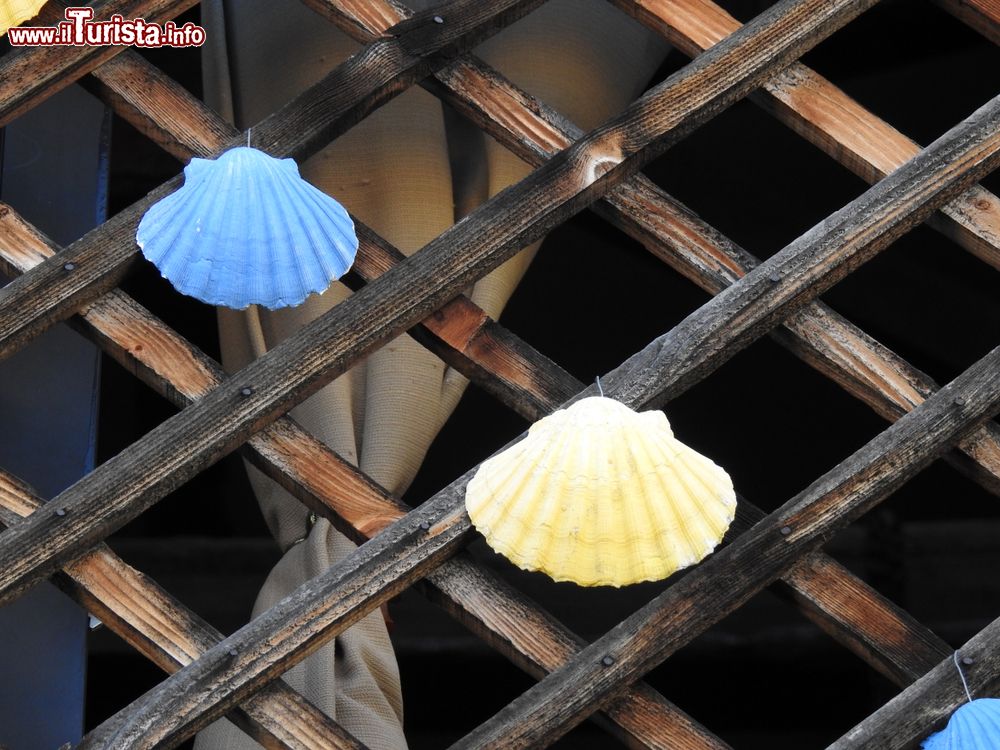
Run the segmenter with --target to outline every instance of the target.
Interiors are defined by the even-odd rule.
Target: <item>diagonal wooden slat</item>
[[[765,83],[750,98],[867,181],[875,182],[916,154],[920,146],[858,104],[833,84],[797,61]],[[527,109],[494,106],[498,92],[491,92],[479,81],[496,81],[501,78],[475,57],[468,56],[439,71],[435,77],[446,89],[434,88],[429,79],[424,85],[451,103],[458,96],[458,107],[529,163],[539,163],[520,149],[543,147],[545,151],[561,150],[579,135],[562,140],[558,131],[565,131],[566,121]],[[609,0],[613,4],[662,35],[692,58],[741,27],[739,22],[711,0]],[[927,219],[929,224],[986,262],[1000,269],[1000,199],[980,186],[974,186]],[[387,0],[371,3],[360,0],[303,0],[306,4],[329,19],[362,43],[381,33],[389,21],[406,17],[408,11]],[[503,122],[506,115],[507,121],[498,135],[492,122]],[[485,102],[461,101],[471,95]],[[510,141],[510,131],[522,131]]]
[[[536,171],[529,179],[504,191],[400,264],[236,374],[225,387],[218,388],[73,485],[57,499],[68,512],[62,517],[34,517],[0,536],[0,600],[5,600],[70,560],[143,511],[182,482],[238,446],[257,431],[341,373],[361,357],[411,327],[533,239],[605,193],[689,129],[754,87],[760,79],[869,6],[873,0],[785,0],[631,105],[626,111]],[[921,183],[928,193],[916,204],[934,206],[933,197],[975,177],[989,165],[982,155],[984,134],[974,118],[950,144],[953,165]],[[21,289],[31,288],[53,265],[50,259],[12,282],[8,288],[28,279]],[[890,237],[906,228],[906,221],[889,220],[881,228]]]
[[[364,115],[447,61],[448,57],[488,37],[544,0],[498,0],[487,5],[470,0],[447,0],[438,9],[449,16],[448,23],[438,24],[431,13],[414,16],[374,41],[282,109],[254,127],[254,141],[259,149],[278,155],[306,156],[357,122]],[[135,230],[139,220],[148,207],[181,184],[178,176],[71,245],[59,258],[45,263],[0,289],[0,355],[8,354],[40,331],[66,317],[107,290],[117,285],[136,255]]]
[[[635,409],[676,395],[787,313],[821,292],[825,285],[910,225],[977,177],[995,158],[1000,120],[1000,106],[995,102],[975,113],[901,169],[787,247],[606,376],[612,395]],[[471,528],[463,504],[464,487],[474,472],[474,468],[336,566],[299,588],[281,604],[229,637],[223,645],[247,655],[236,662],[222,658],[222,646],[157,687],[129,711],[111,718],[86,740],[94,745],[125,747],[141,738],[150,746],[167,745],[192,732],[246,694],[278,674],[371,609],[435,567],[459,546]],[[996,352],[971,370],[969,389],[944,388],[870,444],[872,453],[919,424],[925,450],[902,453],[878,464],[883,483],[873,483],[863,470],[850,478],[873,492],[901,481],[989,415],[995,400],[1000,400],[1000,383],[990,376],[1000,354]],[[963,417],[940,418],[941,404],[961,395]],[[783,543],[794,542],[801,536],[819,545],[819,530],[812,536],[791,524]],[[191,699],[194,686],[200,691],[210,684],[214,705]],[[710,346],[696,340],[708,327],[714,337]],[[751,550],[758,542],[738,543],[727,549]],[[848,521],[831,511],[825,522]],[[789,273],[771,282],[772,274],[783,268]],[[851,508],[859,509],[863,493],[858,493]],[[684,617],[693,611],[682,607]]]
[[[829,375],[887,419],[894,420],[932,393],[938,384],[818,301],[771,334],[783,345],[817,369]],[[716,293],[753,268],[758,261],[644,178],[637,175],[593,208],[711,293]],[[435,74],[450,103],[490,126],[490,133],[532,164],[539,164],[581,136],[582,132],[473,58],[461,59]],[[119,113],[180,156],[204,155],[236,136],[217,116],[134,54],[126,53],[96,72],[108,89],[113,107],[124,101],[135,101]],[[1000,428],[990,423],[960,446],[968,458],[952,452],[946,460],[990,491],[1000,494]],[[516,371],[492,368],[506,377],[479,382],[499,396],[518,399],[518,412],[532,420],[546,413],[544,405],[523,400],[524,389],[512,387]],[[355,8],[325,0],[311,0],[343,24],[358,23]],[[421,338],[452,365],[470,377],[476,377],[468,361],[454,358],[450,346],[436,346],[437,337],[425,335]],[[393,5],[366,2],[363,9],[379,11],[376,18],[397,20]],[[361,40],[376,36],[381,28],[353,29]],[[495,366],[506,363],[502,353],[494,359]],[[503,334],[496,330],[493,344],[503,340]],[[384,245],[372,237],[372,248]],[[520,370],[521,383],[528,376]]]
[[[255,435],[247,445],[248,459],[357,541],[363,541],[406,513],[408,508],[285,416]],[[548,673],[583,643],[564,626],[489,573],[461,557],[447,561],[432,576],[437,601],[468,624],[479,623],[475,631],[499,647],[502,653],[533,675]],[[225,381],[220,366],[168,328],[120,290],[112,290],[82,312],[83,329],[122,364],[180,407],[189,403]],[[722,749],[727,746],[648,687],[639,684],[606,712],[634,746],[653,748],[681,747]],[[477,367],[486,373],[496,355],[519,371],[531,373],[529,383],[577,381],[518,340],[507,347],[493,346],[501,327],[479,325],[484,314],[464,298],[458,298],[434,315],[433,323],[453,352],[463,345],[486,356],[476,356]],[[14,276],[56,252],[57,248],[10,209],[0,205],[0,265]],[[540,401],[549,405],[563,400],[536,387],[520,401]],[[372,233],[360,224],[362,255]],[[470,339],[463,332],[477,330]],[[464,322],[455,319],[468,314]]]
[[[51,579],[68,595],[101,620],[108,627],[165,671],[171,673],[191,662],[222,639],[223,635],[182,605],[151,580],[125,563],[103,543]],[[307,700],[279,680],[265,687],[229,714],[229,718],[264,747],[292,750],[364,750],[364,746]],[[45,504],[25,485],[0,469],[0,525],[13,526]]]
[[[818,301],[790,320],[772,334],[777,341],[824,374],[828,375],[887,419],[894,420],[932,393],[938,384]],[[592,208],[707,291],[717,293],[757,265],[757,259],[712,228],[641,175],[636,175]],[[467,56],[435,73],[436,84],[430,79],[423,84],[485,128],[497,140],[536,167],[580,137],[583,132],[474,57]],[[993,422],[961,443],[965,456],[953,451],[946,458],[952,465],[993,493],[1000,494],[1000,429]],[[368,1],[359,6],[357,0],[306,0],[362,41],[381,32],[378,26],[360,30],[364,22],[360,11],[378,8],[377,19],[392,18],[398,6]],[[988,236],[990,224],[986,223],[977,231]],[[965,198],[961,197],[950,205],[956,206]],[[698,7],[715,7],[703,2]]]
[[[779,340],[814,366],[832,376],[886,417],[894,420],[936,388],[936,383],[820,304],[788,323],[791,334],[775,332]],[[608,200],[612,210],[603,213],[709,291],[716,292],[754,266],[757,261],[642,178],[634,178]],[[552,114],[479,63],[460,60],[437,74],[438,79],[482,117],[489,120],[491,111],[514,113],[506,120],[497,121],[490,133],[517,150],[532,163],[540,163],[547,154],[566,146],[581,133]],[[1000,430],[989,424],[983,433],[962,443],[974,463],[953,455],[948,460],[992,491],[1000,491]],[[152,113],[175,115],[172,131],[184,140],[191,122],[206,122],[206,114],[197,112],[200,105],[190,104],[178,114],[177,106],[136,111],[130,121],[153,132],[158,126],[148,124]],[[120,92],[138,92],[153,76],[143,70],[141,60],[133,59],[131,71],[117,74]],[[343,18],[355,18],[350,7],[339,7],[328,0],[315,0],[309,4],[322,6],[345,26]],[[387,4],[376,17],[394,20],[395,9]],[[355,28],[355,36],[374,36],[380,29],[371,27],[367,32]],[[152,101],[180,99],[170,91],[164,97],[145,96]],[[533,147],[517,149],[519,139],[528,142],[534,136]],[[379,7],[373,3],[365,3],[365,10]],[[510,101],[496,102],[501,93]],[[447,356],[447,346],[438,353]]]
[[[972,28],[980,33],[995,44],[1000,44],[1000,2],[996,0],[932,0],[938,5]]]
[[[905,611],[887,599],[821,551],[816,551],[796,562],[792,568],[779,577],[780,582],[771,590],[798,605],[803,614],[829,635],[897,685],[907,685],[920,678],[949,652],[949,646]],[[764,518],[766,514],[738,495],[738,512],[732,529],[747,534],[752,526]],[[726,538],[734,537],[731,530]]]
[[[956,379],[758,524],[752,530],[710,558],[662,594],[571,659],[570,663],[540,681],[491,719],[451,747],[459,748],[532,748],[544,746],[568,731],[627,683],[649,671],[698,634],[733,611],[794,564],[801,555],[817,546],[893,492],[977,423],[1000,411],[1000,346]],[[725,580],[725,586],[713,585],[713,581]]]
[[[943,646],[932,634],[834,563],[819,554],[802,574],[788,579],[807,615],[893,680],[907,684],[939,660]],[[409,510],[383,490],[309,437],[291,420],[284,417],[250,440],[248,458],[317,512],[329,518],[331,505],[339,517],[330,518],[346,533],[359,540],[367,538]],[[98,342],[122,364],[181,407],[223,380],[218,366],[119,292],[114,290],[93,305],[83,314]],[[492,372],[496,353],[505,365],[530,374],[518,388],[526,394],[505,403],[534,402],[546,414],[584,387],[581,383],[494,323],[490,329],[479,324],[483,313],[459,297],[435,316],[444,331],[477,331],[473,336],[439,340],[456,354],[463,344],[473,366],[468,368],[477,382],[500,378]],[[0,217],[0,263],[6,260],[12,275],[23,271],[56,249],[10,210]],[[503,653],[534,674],[568,639],[550,624],[523,638],[524,630],[479,632],[491,642],[525,644],[526,650]],[[448,611],[458,612],[455,601],[467,601],[463,620],[497,621],[493,613],[482,611],[488,595],[475,589],[446,588],[438,598]],[[764,516],[741,498],[741,517],[752,514],[755,521]],[[366,254],[370,231],[362,226],[362,255]],[[523,609],[511,599],[499,610]],[[507,346],[496,348],[497,337],[507,342]]]
[[[918,742],[934,731],[940,730],[953,711],[968,701],[953,653],[932,670],[829,746],[829,750],[900,750],[919,746]],[[1000,618],[979,632],[958,650],[959,662],[973,699],[994,697],[1000,685]],[[979,738],[987,748],[995,740],[986,731]]]
[[[767,82],[750,98],[764,109],[866,181],[874,183],[915,155],[920,149],[919,145],[867,110],[822,76],[800,63],[794,63]],[[613,4],[664,36],[687,55],[694,57],[740,28],[739,22],[711,0],[643,0],[611,0]],[[1000,270],[1000,199],[980,186],[973,186],[927,219],[930,225],[993,267]]]
[[[0,128],[21,114],[123,51],[124,47],[102,46],[41,46],[19,48],[0,59]],[[94,20],[108,20],[115,14],[133,18],[140,17],[150,22],[162,23],[175,17],[196,4],[198,0],[109,0],[95,8]],[[54,14],[45,14],[48,21],[56,20]]]

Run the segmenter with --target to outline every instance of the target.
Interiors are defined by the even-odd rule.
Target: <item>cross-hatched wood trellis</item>
[[[419,82],[538,169],[408,259],[362,224],[356,275],[364,284],[353,297],[232,377],[117,287],[135,256],[135,224],[148,206],[179,184],[172,181],[62,250],[8,208],[0,206],[0,259],[14,281],[0,291],[0,350],[6,355],[56,322],[67,318],[182,411],[45,505],[14,477],[0,473],[0,602],[48,576],[171,676],[85,736],[82,748],[170,748],[225,713],[268,748],[360,748],[361,744],[275,677],[390,597],[422,578],[429,596],[540,682],[455,747],[541,747],[593,714],[632,747],[723,748],[726,744],[641,681],[646,672],[772,582],[823,629],[905,690],[831,747],[909,747],[964,700],[946,643],[819,550],[822,543],[940,455],[995,494],[1000,492],[1000,429],[990,420],[1000,409],[1000,348],[943,388],[820,302],[819,295],[924,219],[981,260],[1000,269],[1000,200],[974,183],[1000,162],[1000,97],[923,150],[795,59],[877,0],[784,0],[743,27],[708,0],[612,0],[696,59],[605,125],[585,134],[468,53],[475,44],[540,4],[543,0],[453,0],[417,17],[393,0],[305,0],[366,47],[294,101],[253,128],[255,143],[272,154],[307,157],[405,87]],[[591,645],[460,551],[471,532],[462,497],[470,472],[412,511],[285,416],[288,409],[404,330],[526,418],[535,419],[589,389],[487,316],[460,292],[529,242],[587,205],[716,297],[603,378],[605,392],[635,408],[660,405],[698,381],[765,332],[895,424],[769,516],[743,498],[731,543]],[[102,540],[219,457],[240,446],[253,463],[364,546],[298,591],[290,601],[225,638],[105,547]],[[645,163],[730,104],[747,95],[875,186],[765,262],[760,262],[637,173]],[[213,155],[245,137],[127,48],[20,49],[0,60],[0,126],[85,75],[115,111],[178,158]],[[962,646],[970,689],[986,694],[1000,684],[1000,619]],[[97,12],[164,22],[194,5],[196,0],[108,0]],[[991,0],[937,0],[993,40],[1000,38],[1000,8]]]

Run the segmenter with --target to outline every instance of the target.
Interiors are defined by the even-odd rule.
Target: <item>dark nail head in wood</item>
[[[786,525],[787,526],[783,526],[780,530],[781,535],[786,536],[790,535],[792,530],[791,527]]]
[[[430,526],[429,522],[425,521],[424,521],[420,523],[418,527],[420,531],[424,532],[428,532],[430,530]]]
[[[601,660],[601,664],[606,667],[610,667],[614,664],[615,660],[611,655],[605,655]]]

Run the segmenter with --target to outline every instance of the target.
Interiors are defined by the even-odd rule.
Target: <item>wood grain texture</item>
[[[906,221],[901,217],[930,210],[989,164],[990,142],[996,135],[998,107],[994,102],[953,130],[918,157],[694,313],[604,378],[608,393],[635,409],[677,393],[695,379],[691,373],[707,373],[751,336],[760,334],[797,300],[807,301],[830,275],[850,265],[862,248],[877,247],[881,233],[893,233]],[[193,731],[265,682],[416,578],[425,575],[458,546],[471,527],[462,505],[464,490],[474,468],[422,506],[408,514],[335,567],[304,585],[285,601],[227,639],[238,651],[255,650],[247,659],[231,664],[214,651],[154,689],[136,706],[96,729],[89,741],[95,746],[128,746],[142,737],[145,746],[169,745]],[[818,483],[800,515],[778,518],[790,531],[775,542],[770,535],[749,534],[718,555],[731,578],[762,564],[775,567],[775,577],[795,563],[795,556],[783,560],[781,550],[811,551],[823,538],[902,482],[990,414],[1000,400],[1000,384],[993,375],[1000,353],[994,352],[954,385],[942,389],[865,448],[854,462],[838,468],[848,476],[836,487]],[[613,692],[570,706],[570,712],[533,716],[544,723],[543,735],[551,738],[599,708]],[[697,622],[713,609],[682,603],[669,611]],[[768,265],[794,271],[761,289],[758,278]],[[705,326],[712,328],[714,346],[685,349]],[[724,601],[738,607],[744,587],[735,585]],[[538,683],[543,684],[573,670],[563,668]],[[214,704],[191,699],[210,691]],[[353,300],[379,285],[377,281],[357,294]],[[572,693],[574,680],[567,680],[566,696]],[[411,263],[412,257],[382,278]],[[626,686],[617,682],[609,690],[618,691]],[[678,585],[698,577],[696,570]],[[575,656],[571,663],[590,662]],[[590,675],[579,685],[591,685]],[[962,397],[961,407],[950,401]]]
[[[71,84],[91,70],[124,51],[126,47],[104,46],[50,46],[18,48],[0,59],[0,128],[8,124],[21,114],[60,90]],[[196,4],[198,0],[109,0],[96,5],[93,20],[109,20],[115,13],[127,18],[143,18],[149,22],[162,23],[175,17]],[[44,22],[50,23],[62,17],[60,5],[46,8]]]
[[[936,665],[949,650],[948,645],[911,615],[896,605],[818,549],[800,560],[770,590],[796,605],[804,615],[830,636],[898,686],[909,685]],[[765,517],[765,513],[737,493],[738,504],[736,518],[726,537],[726,542],[748,531]]]
[[[409,509],[285,417],[251,439],[249,457],[264,471],[311,507],[358,541],[368,538]],[[517,593],[483,570],[451,575],[452,565],[464,570],[470,563],[452,561],[443,564],[430,578],[436,588],[429,592],[436,601],[529,673],[542,675],[566,659],[568,643],[578,648],[581,642],[542,610],[525,602]],[[913,679],[915,667],[928,663],[923,647],[929,639],[925,629],[873,592],[859,605],[856,594],[867,587],[829,560],[821,581],[815,574],[804,580],[816,583],[790,582],[801,591],[798,600],[805,613],[889,677],[905,684]],[[107,351],[180,406],[204,393],[222,377],[219,367],[144,311],[137,313],[117,298],[125,296],[115,290],[90,308],[83,317]],[[718,741],[649,689],[637,684],[609,716],[633,745],[645,747],[719,747]],[[526,387],[533,391],[520,400],[536,400],[547,413],[584,386],[554,365],[555,374],[533,372]],[[29,257],[36,258],[55,251],[31,228],[10,211],[1,224],[13,248],[30,249]],[[533,384],[561,380],[555,393]],[[508,333],[513,352],[527,346]],[[741,516],[754,509],[741,497]],[[0,260],[8,253],[0,239]]]
[[[371,111],[463,50],[483,40],[543,0],[501,0],[487,5],[470,0],[449,0],[438,8],[448,14],[449,23],[437,24],[429,14],[413,16],[371,43],[297,98],[253,128],[255,147],[272,154],[304,158],[343,132]],[[63,319],[119,283],[136,255],[135,231],[141,217],[152,204],[181,185],[176,177],[70,246],[56,259],[51,259],[0,289],[0,355],[7,355],[46,328]],[[243,143],[240,137],[227,145]]]
[[[809,574],[786,579],[806,615],[896,683],[907,684],[938,661],[944,644],[925,628],[827,558],[818,555],[809,566]],[[530,419],[538,419],[584,386],[489,319],[461,296],[426,321],[439,321],[445,330],[460,330],[459,340],[423,335],[420,328],[410,330],[445,359]],[[937,389],[935,382],[816,301],[785,324],[788,335],[775,331],[779,340],[817,368],[839,380],[892,422]],[[632,234],[710,291],[717,292],[753,268],[758,261],[638,175],[630,179],[606,201],[623,215],[611,214]],[[485,115],[498,95],[515,103],[497,108],[501,112],[521,112],[520,124],[552,116],[538,103],[474,59],[466,58],[436,74],[453,98],[460,95]],[[315,510],[318,504],[311,496],[331,497],[334,484],[318,488],[300,478],[327,474],[327,462],[304,440],[300,445],[288,438],[285,451],[257,464]],[[996,425],[989,425],[961,443],[967,454],[980,456],[966,470],[994,489],[1000,482],[1000,442],[995,438]],[[353,536],[354,528],[375,531],[403,512],[388,498],[380,515],[363,500],[346,503],[337,501],[338,513],[350,520],[344,531]],[[362,250],[358,264],[361,275],[370,280],[403,258],[400,253],[362,226]],[[570,123],[549,120],[549,148],[563,147],[581,135]],[[378,490],[363,485],[359,492],[342,493],[353,499]],[[180,128],[168,118],[162,121],[170,133]],[[540,147],[532,159],[539,164],[546,156]],[[496,640],[496,632],[476,631],[489,640]],[[523,374],[521,378],[504,377],[512,369]],[[502,135],[517,138],[509,126]],[[497,368],[498,355],[508,367]],[[483,600],[479,596],[470,603],[473,608]],[[364,7],[375,10],[377,4],[369,2]]]
[[[97,82],[93,92],[108,103],[116,113],[173,156],[185,162],[192,156],[208,157],[223,150],[239,136],[238,131],[222,121],[214,111],[194,98],[156,67],[146,62],[137,52],[127,51],[97,68],[90,77]]]
[[[105,624],[110,629],[165,671],[171,673],[198,658],[200,654],[222,639],[222,635],[168,594],[153,581],[124,562],[102,543],[51,579],[57,586]],[[228,718],[264,747],[291,750],[363,750],[364,746],[312,704],[280,680],[267,686],[229,714]],[[44,502],[26,485],[0,469],[0,526],[12,526],[35,511],[47,512]]]
[[[829,81],[800,63],[794,63],[768,81],[751,98],[775,117],[869,183],[874,183],[915,155],[920,146],[862,106]],[[693,58],[741,27],[738,21],[710,0],[614,0],[615,5],[666,37],[681,50]],[[980,186],[973,186],[927,219],[931,226],[995,268],[1000,269],[1000,199]],[[995,13],[1000,7],[996,0],[977,0],[971,5],[982,11],[990,5]],[[952,6],[966,5],[958,0],[945,0]]]
[[[560,737],[636,677],[648,671],[792,567],[796,561],[887,496],[979,422],[1000,411],[1000,378],[996,377],[1000,354],[998,347],[952,382],[724,549],[717,552],[673,586],[571,659],[567,665],[549,675],[452,747],[458,748],[525,748],[542,747]]]
[[[936,389],[936,382],[821,303],[815,301],[773,333],[776,340],[811,365],[836,381],[887,419],[896,419]],[[591,208],[641,243],[650,251],[714,295],[757,266],[759,261],[639,174]],[[538,165],[580,136],[581,131],[483,65],[474,61],[454,65],[436,74],[443,93],[450,95],[449,103],[484,126],[492,135],[530,163]],[[1000,493],[1000,429],[991,423],[961,444],[966,457],[949,453],[948,462],[993,493]]]
[[[650,352],[670,353],[669,365],[653,379],[628,378],[627,401],[640,400],[632,392],[637,387],[660,393],[659,398],[672,398],[745,345],[781,318],[788,317],[892,242],[942,204],[1000,163],[1000,99],[996,97],[858,198],[830,216],[723,291],[682,322],[672,333],[650,344]]]
[[[948,654],[936,667],[829,746],[828,750],[899,750],[919,747],[919,743],[932,732],[942,729],[953,711],[968,701],[951,654]],[[1000,687],[1000,620],[995,620],[957,650],[972,698],[994,697]]]
[[[816,301],[772,334],[778,342],[849,391],[891,422],[938,388],[936,382],[821,303]],[[695,283],[715,294],[754,268],[759,261],[643,177],[637,174],[592,208]],[[474,57],[466,55],[438,72],[423,85],[484,128],[490,135],[536,167],[583,135],[581,130]],[[964,455],[956,451],[946,457],[952,465],[991,492],[1000,495],[1000,428],[991,422],[961,444]],[[675,14],[685,7],[698,9],[693,18],[701,23],[703,30],[689,20],[683,31],[704,44],[738,27],[737,22],[712,3],[702,2],[670,6]],[[334,0],[313,0],[308,4],[346,22],[360,42],[379,34],[379,26],[359,30],[353,4]],[[387,3],[365,2],[366,9],[380,8],[378,17],[392,17],[397,11]],[[446,351],[435,350],[455,366]],[[494,386],[488,390],[502,397],[502,391]],[[474,379],[475,372],[462,370]]]
[[[502,192],[412,256],[236,374],[227,387],[217,388],[67,489],[59,498],[68,511],[65,517],[33,519],[0,536],[0,599],[7,599],[89,548],[199,471],[220,458],[370,352],[429,315],[523,246],[606,192],[683,133],[746,92],[775,67],[784,64],[871,4],[871,0],[801,0],[781,3],[631,105],[625,112],[537,170],[526,180]],[[51,268],[51,258],[12,282],[3,292],[26,280],[17,293],[36,284]],[[954,166],[949,173],[958,180],[966,168],[953,148]]]
[[[1000,45],[1000,0],[932,0],[939,6],[975,30],[994,43]]]
[[[254,436],[247,445],[247,458],[321,515],[358,542],[366,540],[410,509],[285,416]],[[185,406],[225,380],[221,367],[120,291],[112,290],[82,313],[83,330],[119,362],[177,405]],[[564,626],[488,572],[448,575],[453,560],[441,564],[435,599],[450,603],[447,611],[463,613],[460,618],[512,660],[537,674],[546,673],[553,657],[565,652],[565,644],[579,641]],[[683,747],[721,750],[727,746],[648,687],[639,684],[618,705],[606,726],[636,747],[655,748]],[[0,259],[14,275],[58,250],[54,245],[9,208],[0,219]],[[533,384],[568,378],[574,385],[558,395],[537,387],[520,401],[536,401],[552,407],[579,390],[580,386],[553,363],[554,375],[534,372],[541,365],[528,359],[520,363]],[[530,348],[507,333],[513,353]],[[517,620],[506,615],[516,611],[529,616]],[[483,313],[471,313],[469,318],[478,322]],[[471,564],[453,563],[464,571]]]
[[[950,652],[947,643],[827,555],[813,553],[780,578],[792,599],[799,602],[808,617],[827,633],[897,685],[908,685],[923,676]]]

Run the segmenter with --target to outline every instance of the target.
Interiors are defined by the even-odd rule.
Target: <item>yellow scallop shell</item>
[[[9,28],[16,26],[36,16],[44,4],[46,0],[0,0],[0,36],[6,33]]]
[[[718,545],[734,517],[736,500],[731,477],[712,461],[675,439],[662,411],[637,412],[607,397],[585,398],[534,423],[523,441],[484,462],[467,487],[466,506],[471,520],[492,548],[523,569],[541,571],[558,581],[568,580],[584,586],[609,585],[615,586],[660,579],[702,560]]]

